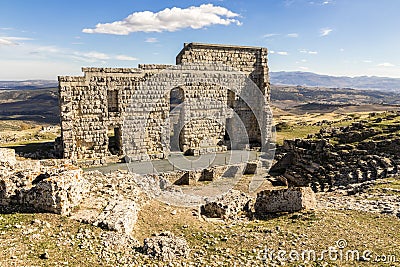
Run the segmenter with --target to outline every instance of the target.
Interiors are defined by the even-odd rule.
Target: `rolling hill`
[[[296,85],[318,87],[350,88],[357,89],[363,89],[387,91],[396,91],[400,92],[400,78],[391,78],[370,76],[348,77],[339,77],[335,76],[321,75],[309,72],[286,72],[283,71],[279,72],[270,72],[270,78],[271,84],[282,85]]]

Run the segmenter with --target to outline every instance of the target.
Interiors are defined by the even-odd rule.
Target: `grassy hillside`
[[[49,88],[47,89],[21,90],[0,90],[0,120],[7,120],[11,119],[14,120],[31,121],[53,123],[58,123],[59,119],[58,95],[57,88]]]

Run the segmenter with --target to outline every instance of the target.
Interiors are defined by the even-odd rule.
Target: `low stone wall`
[[[258,193],[254,206],[255,212],[256,214],[261,215],[268,213],[285,212],[294,212],[306,209],[316,209],[316,199],[314,193],[310,187],[298,187],[296,188],[292,188],[276,190],[265,190]]]

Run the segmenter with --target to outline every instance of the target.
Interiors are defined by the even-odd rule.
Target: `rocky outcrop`
[[[185,239],[178,237],[174,236],[171,232],[164,232],[149,238],[144,239],[143,252],[146,254],[158,259],[165,261],[170,261],[175,259],[181,257],[187,258],[189,256],[190,250]]]
[[[314,209],[316,208],[316,199],[314,193],[310,187],[299,187],[295,188],[291,188],[274,190],[265,190],[258,193],[254,206],[255,212],[258,215],[263,215],[267,213],[288,212],[297,212],[295,211]]]

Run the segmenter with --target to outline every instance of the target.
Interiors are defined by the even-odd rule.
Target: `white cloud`
[[[134,61],[138,60],[137,58],[125,55],[117,55],[115,58],[115,59],[123,61]]]
[[[288,52],[284,51],[280,51],[276,53],[279,55],[282,55],[287,56],[288,54]]]
[[[285,6],[288,7],[289,7],[295,3],[295,0],[285,0],[284,3]]]
[[[92,62],[90,63],[97,62],[106,63],[107,59],[108,60],[133,61],[138,59],[132,56],[125,55],[119,54],[107,54],[102,52],[94,51],[81,51],[73,49],[68,49],[55,46],[39,46],[29,44],[18,46],[12,49],[19,53],[17,54],[24,55],[28,54],[37,59],[39,58],[44,59],[49,59],[47,60],[58,58],[58,59],[63,58],[72,59],[75,61]]]
[[[309,70],[309,68],[304,66],[299,66],[301,67],[297,67],[301,70],[306,70],[304,71]]]
[[[36,48],[34,52],[42,52],[58,54],[62,53],[62,52],[58,47],[52,46],[41,46],[37,48]]]
[[[363,60],[364,63],[372,63],[374,61],[368,60]]]
[[[329,28],[328,28],[324,28],[320,30],[320,36],[327,36],[334,30]]]
[[[319,2],[311,1],[308,3],[311,5],[319,5],[321,6],[331,4],[333,3],[333,1],[327,0],[323,1],[317,1]]]
[[[376,66],[383,67],[394,67],[395,65],[391,63],[387,62],[383,62],[385,63],[381,63]]]
[[[0,38],[0,45],[10,46],[14,45],[18,45],[18,43],[13,42],[13,41],[2,38]]]
[[[16,45],[20,45],[21,44],[17,41],[32,40],[31,38],[21,37],[11,37],[5,36],[7,37],[0,37],[0,45],[12,46]]]
[[[153,37],[150,37],[146,39],[145,42],[150,43],[154,43],[158,42],[158,39]]]
[[[149,11],[137,12],[133,13],[121,21],[117,21],[110,23],[98,23],[94,29],[86,28],[81,31],[85,33],[99,33],[121,35],[127,35],[133,32],[158,32],[169,31],[171,32],[186,28],[198,29],[217,24],[222,25],[229,25],[233,23],[237,25],[241,25],[241,22],[236,19],[240,15],[222,7],[211,4],[204,4],[197,7],[193,6],[184,9],[176,7],[165,9],[156,13]]]
[[[110,59],[110,56],[104,53],[93,51],[89,52],[83,52],[85,53],[79,52],[74,52],[74,55],[78,56],[82,56],[87,59],[100,60],[105,60]]]
[[[309,54],[315,55],[319,53],[316,51],[312,51],[305,49],[300,49],[299,51],[300,53]]]
[[[269,54],[275,54],[287,56],[288,54],[289,56],[288,52],[284,51],[275,51],[271,50],[270,49]]]
[[[262,37],[266,38],[275,37],[273,36],[277,36],[280,34],[272,33],[268,33],[270,34],[266,34]]]
[[[294,38],[298,38],[299,36],[299,34],[297,33],[291,33],[286,35],[288,36],[286,37]]]

